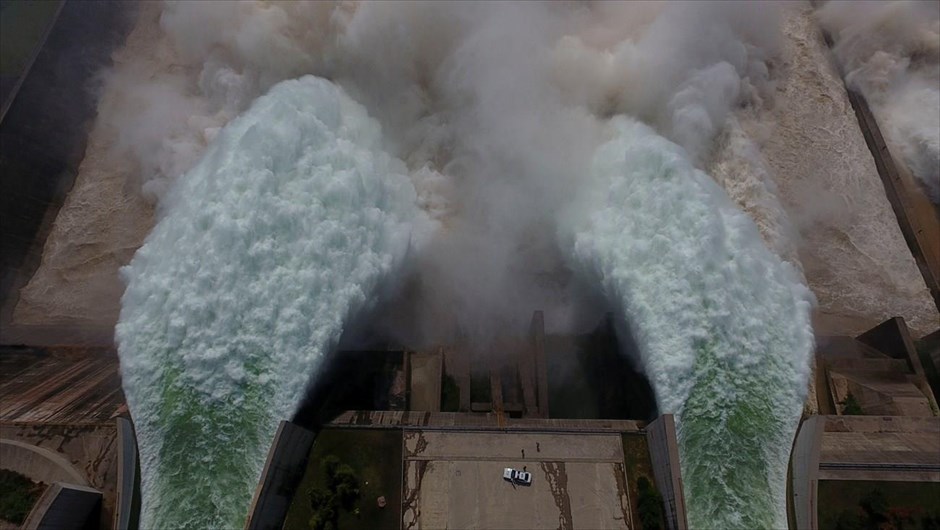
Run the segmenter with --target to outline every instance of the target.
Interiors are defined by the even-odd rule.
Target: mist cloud
[[[342,86],[382,124],[387,151],[407,163],[420,205],[441,224],[437,235],[414,261],[418,302],[428,310],[417,317],[414,333],[428,340],[448,340],[456,329],[482,336],[526,323],[534,308],[546,309],[549,327],[567,328],[584,324],[559,315],[600,315],[591,295],[573,283],[556,248],[556,212],[576,190],[596,147],[606,140],[604,123],[616,113],[640,118],[683,148],[697,165],[704,165],[735,107],[762,104],[772,91],[767,62],[778,50],[777,10],[773,4],[693,3],[393,3],[223,2],[167,2],[160,6],[160,39],[146,57],[118,65],[109,75],[100,118],[121,133],[115,156],[129,157],[140,166],[140,192],[158,202],[175,178],[194,165],[220,128],[278,81],[308,74],[329,78]]]

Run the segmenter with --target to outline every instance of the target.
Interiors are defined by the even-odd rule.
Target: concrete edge
[[[118,463],[116,497],[113,530],[133,530],[137,528],[139,514],[135,507],[135,500],[139,498],[138,483],[138,456],[135,433],[131,421],[122,417],[117,417],[116,422],[118,437],[117,443]]]
[[[47,489],[33,507],[22,527],[25,530],[53,529],[60,530],[76,530],[85,528],[96,507],[100,507],[103,496],[101,492],[90,487],[60,482],[56,482]]]
[[[818,529],[817,516],[817,495],[818,472],[823,434],[825,430],[826,416],[813,416],[801,422],[795,439],[791,455],[791,465],[792,473],[790,478],[792,491],[792,505],[795,519],[794,523],[797,530],[814,530]]]
[[[249,508],[244,530],[276,530],[281,529],[292,499],[294,490],[302,478],[306,468],[306,463],[315,438],[314,433],[288,421],[281,421],[272,442]]]
[[[70,482],[86,488],[89,484],[85,476],[67,460],[62,456],[50,450],[37,446],[16,440],[5,438],[0,438],[0,445],[7,445],[37,455],[45,460],[49,461],[54,465],[59,468],[69,477]],[[19,472],[34,480],[34,476],[30,474],[25,467],[8,466],[3,465],[11,470]]]
[[[646,433],[656,486],[662,495],[666,514],[666,525],[668,530],[688,530],[686,507],[684,497],[684,486],[682,481],[675,420],[673,414],[664,414],[649,424]]]

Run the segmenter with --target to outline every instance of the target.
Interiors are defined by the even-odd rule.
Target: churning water
[[[291,415],[325,352],[337,343],[346,317],[365,306],[383,278],[393,274],[415,236],[426,228],[404,165],[380,152],[380,127],[337,87],[314,76],[281,83],[223,130],[201,162],[174,185],[159,222],[124,273],[129,282],[117,331],[126,395],[135,420],[141,454],[144,527],[237,527],[241,525],[278,421]],[[595,279],[626,320],[662,412],[676,412],[690,525],[696,528],[785,527],[785,481],[788,453],[805,395],[813,337],[809,319],[812,297],[793,268],[765,248],[754,224],[707,175],[693,168],[684,151],[638,122],[619,116],[608,124],[611,139],[596,151],[590,172],[579,184],[579,194],[558,220],[561,247],[585,276]]]
[[[786,528],[785,481],[789,451],[803,405],[813,337],[810,321],[811,294],[792,267],[766,249],[751,219],[738,209],[710,177],[691,166],[682,150],[654,133],[650,128],[624,117],[612,120],[612,139],[598,149],[582,194],[563,226],[562,236],[581,271],[599,282],[610,300],[628,317],[629,330],[637,344],[641,363],[653,387],[660,412],[675,412],[689,521],[691,528]]]
[[[240,528],[278,423],[291,415],[326,351],[337,342],[347,316],[366,305],[380,280],[394,270],[408,248],[416,213],[414,190],[401,163],[380,152],[380,129],[363,108],[327,80],[308,77],[279,84],[221,132],[200,163],[175,183],[157,225],[123,273],[128,283],[117,331],[124,388],[137,431],[142,473],[142,528]]]

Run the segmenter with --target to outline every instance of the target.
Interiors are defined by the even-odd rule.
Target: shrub
[[[340,505],[346,510],[351,511],[360,494],[358,479],[350,466],[343,464],[337,468],[335,473],[331,478],[331,487],[335,494]]]
[[[340,464],[339,459],[334,455],[327,455],[323,460],[323,467],[328,478],[335,476],[336,471]]]
[[[25,476],[12,470],[0,469],[0,518],[18,525],[23,523],[42,491],[44,485],[35,483]]]
[[[842,413],[845,415],[863,415],[864,413],[860,405],[855,397],[852,393],[848,393],[844,401],[840,402],[843,407]]]
[[[307,491],[309,499],[314,512],[309,522],[311,530],[327,530],[335,528],[338,515],[335,496],[331,492],[318,488],[313,488]]]
[[[323,468],[327,479],[328,489],[312,488],[307,492],[310,504],[314,512],[309,521],[309,527],[313,530],[336,530],[341,508],[347,511],[357,510],[355,503],[360,498],[359,480],[354,471],[348,464],[342,464],[337,457],[330,455],[323,459]]]
[[[662,528],[664,512],[663,507],[663,500],[660,494],[652,485],[646,477],[642,476],[637,479],[638,499],[638,513],[643,530],[658,530]]]

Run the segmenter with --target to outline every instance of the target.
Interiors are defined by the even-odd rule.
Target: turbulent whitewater
[[[638,347],[641,363],[653,387],[660,411],[676,413],[683,476],[690,528],[786,528],[785,479],[790,447],[804,402],[813,336],[810,321],[812,296],[793,268],[766,249],[753,222],[739,210],[709,176],[693,168],[683,150],[654,133],[650,128],[624,117],[612,120],[612,137],[595,155],[581,195],[563,223],[562,237],[582,272],[600,283],[609,299],[619,308]]]
[[[402,163],[381,152],[379,125],[337,87],[321,78],[306,77],[280,83],[222,130],[202,160],[176,182],[165,201],[159,222],[123,273],[127,284],[117,331],[124,389],[135,424],[141,459],[143,504],[141,526],[147,528],[240,528],[278,421],[290,417],[324,354],[337,342],[346,316],[367,304],[379,281],[395,269],[407,251],[416,214],[415,193]]]

